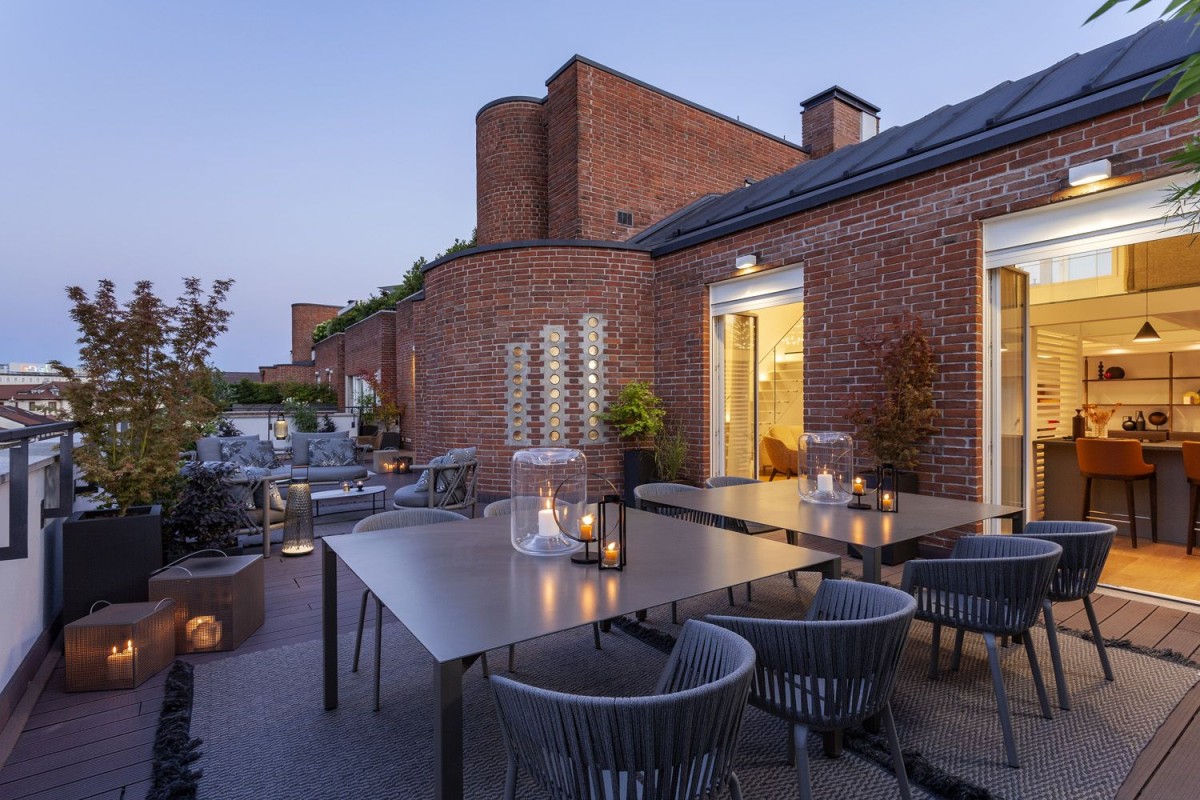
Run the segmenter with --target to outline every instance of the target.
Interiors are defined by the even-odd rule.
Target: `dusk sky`
[[[236,279],[229,304],[234,315],[213,359],[222,370],[246,370],[290,360],[290,304],[297,302],[340,304],[397,281],[419,255],[431,257],[475,225],[475,114],[484,103],[508,95],[545,96],[545,80],[575,53],[772,133],[799,140],[799,102],[835,83],[881,107],[882,128],[899,125],[1138,30],[1156,19],[1166,0],[1130,15],[1120,9],[1089,25],[1082,24],[1101,0],[1048,0],[812,3],[808,2],[467,3],[210,0],[0,0],[0,309],[0,362],[78,361],[64,287],[77,283],[91,292],[101,277],[115,280],[122,295],[139,279],[152,279],[161,295],[176,297],[183,276]]]

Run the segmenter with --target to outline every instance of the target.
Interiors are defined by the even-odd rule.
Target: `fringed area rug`
[[[320,641],[315,641],[196,665],[191,736],[203,740],[199,797],[206,800],[296,798],[423,798],[432,796],[433,661],[400,624],[384,626],[382,711],[372,712],[371,627],[368,623],[362,671],[350,673],[353,634],[339,637],[341,704],[332,713],[322,710]],[[1007,768],[984,647],[979,637],[968,636],[960,672],[945,671],[938,682],[927,679],[930,626],[916,623],[907,646],[893,703],[916,797],[981,798],[1112,798],[1147,741],[1200,675],[1193,667],[1119,649],[1110,649],[1117,682],[1104,682],[1093,644],[1072,636],[1060,636],[1074,708],[1047,721],[1040,716],[1023,646],[1001,651],[1022,769]],[[627,619],[602,638],[604,650],[593,649],[590,628],[578,629],[517,646],[517,678],[536,685],[582,694],[642,694],[651,690],[678,627],[671,625],[666,607],[651,610],[646,624]],[[816,797],[889,798],[898,794],[881,739],[859,731],[848,733],[846,755],[836,760],[822,756],[820,738],[809,736]],[[464,679],[466,797],[495,798],[502,796],[505,757],[488,685],[476,663]],[[795,772],[786,764],[786,724],[749,708],[739,743],[738,771],[746,798],[795,798]],[[721,591],[679,603],[680,618],[714,613],[783,618],[800,618],[814,588],[810,581],[796,590],[785,577],[755,582],[753,603],[747,603],[740,587],[736,609]],[[1044,631],[1032,633],[1053,700],[1054,693]],[[543,797],[523,778],[521,798]],[[493,668],[507,664],[505,651],[492,653]],[[945,636],[943,662],[947,667],[953,636]]]

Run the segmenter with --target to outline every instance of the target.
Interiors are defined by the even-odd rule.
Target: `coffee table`
[[[576,565],[565,557],[534,557],[517,552],[510,543],[509,517],[481,518],[394,530],[324,537],[322,597],[324,704],[327,710],[338,706],[337,637],[337,562],[340,558],[419,641],[432,657],[437,708],[433,725],[435,736],[435,798],[462,798],[463,786],[462,675],[479,653],[796,569],[818,571],[827,579],[841,576],[838,556],[629,509],[627,548],[630,563],[621,573]]]
[[[387,487],[383,486],[366,486],[362,490],[352,489],[348,492],[338,489],[316,492],[311,495],[314,518],[320,516],[319,505],[322,501],[359,499],[369,496],[372,504],[371,509],[372,514],[383,510],[380,502]]]
[[[881,582],[881,552],[883,547],[911,540],[937,532],[994,518],[1011,518],[1015,533],[1024,525],[1023,507],[980,503],[954,499],[903,493],[899,499],[899,511],[892,513],[850,509],[845,505],[814,504],[801,501],[795,480],[738,485],[655,497],[656,504],[701,511],[725,517],[820,537],[857,546],[863,554],[863,580],[875,583]]]

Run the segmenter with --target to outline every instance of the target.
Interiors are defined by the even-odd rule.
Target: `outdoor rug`
[[[432,660],[399,623],[384,626],[382,710],[372,713],[371,627],[368,623],[362,672],[349,673],[353,634],[340,636],[340,706],[333,713],[322,710],[320,641],[245,654],[196,666],[191,736],[200,738],[201,800],[297,798],[423,798],[432,796]],[[904,657],[893,703],[915,797],[990,798],[1112,798],[1149,738],[1200,675],[1195,668],[1120,649],[1109,649],[1117,682],[1104,682],[1093,645],[1071,635],[1060,636],[1074,708],[1045,721],[1040,714],[1023,647],[1006,648],[1002,656],[1022,769],[1008,768],[982,639],[968,635],[960,672],[944,671],[939,681],[927,680],[930,626],[915,622]],[[603,651],[594,650],[589,627],[517,645],[517,678],[536,685],[583,694],[637,694],[650,692],[678,626],[670,625],[668,608],[651,609],[646,624],[625,620],[603,639]],[[880,738],[851,733],[842,759],[824,758],[818,736],[808,738],[816,797],[889,798],[898,795]],[[487,683],[475,664],[464,679],[466,797],[497,798],[503,794],[505,755]],[[752,708],[747,710],[740,739],[737,769],[746,799],[796,797],[795,772],[786,762],[786,725]],[[755,582],[753,604],[738,589],[739,605],[730,610],[723,591],[679,603],[680,619],[712,613],[784,618],[801,616],[813,589],[810,583],[796,591],[784,577]],[[1032,634],[1054,698],[1044,630]],[[521,798],[544,797],[522,776]],[[493,668],[506,664],[505,651],[492,653]],[[949,662],[950,636],[943,638],[943,666]]]

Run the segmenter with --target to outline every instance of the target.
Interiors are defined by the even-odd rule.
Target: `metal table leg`
[[[324,706],[327,711],[338,707],[337,640],[337,555],[322,539],[322,617]]]
[[[435,758],[435,799],[440,800],[460,800],[463,796],[463,730],[462,677],[465,667],[461,660],[456,659],[452,661],[435,665],[435,688],[439,702],[434,723],[434,731],[436,743]]]
[[[862,560],[863,578],[864,582],[877,584],[881,583],[881,564],[882,548],[862,546],[861,548],[862,556]]]

